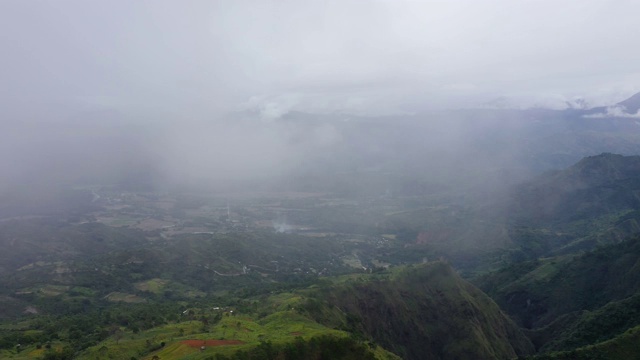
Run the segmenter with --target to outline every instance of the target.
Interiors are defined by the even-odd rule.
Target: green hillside
[[[347,328],[372,340],[406,359],[506,359],[521,355],[530,354],[533,350],[531,343],[501,311],[495,303],[479,290],[459,277],[447,263],[435,262],[400,269],[389,274],[383,274],[366,278],[357,278],[336,286],[321,290],[326,301],[346,314]],[[312,312],[319,321],[327,321],[326,312]]]
[[[638,225],[640,202],[640,157],[605,154],[585,158],[573,166],[561,171],[545,174],[522,185],[513,191],[509,209],[509,236],[520,249],[520,255],[511,257],[512,262],[499,270],[475,277],[472,281],[495,300],[525,331],[543,358],[607,358],[628,358],[602,355],[605,350],[614,355],[627,350],[630,336],[626,331],[640,325],[638,312],[640,295],[640,229]]]
[[[189,302],[159,302],[151,298],[121,306],[115,303],[102,302],[98,311],[87,309],[76,315],[47,316],[25,321],[18,326],[4,329],[1,345],[2,357],[18,359],[53,358],[104,359],[122,358],[152,359],[156,356],[163,359],[397,359],[396,354],[405,359],[507,359],[533,353],[533,345],[485,294],[459,277],[448,264],[442,261],[368,274],[358,274],[327,278],[310,287],[288,292],[266,292],[250,296],[203,299]],[[160,286],[156,280],[142,284],[146,287]],[[20,349],[15,348],[15,342],[22,344]]]
[[[640,287],[640,238],[637,237],[621,243],[603,247],[581,255],[542,259],[512,265],[501,270],[479,278],[475,282],[502,306],[517,317],[522,325],[529,327],[544,326],[561,315],[574,311],[594,309],[616,300],[621,300],[637,293]]]
[[[625,156],[605,153],[600,155],[585,158],[573,166],[561,171],[545,174],[516,188],[509,203],[509,226],[511,239],[522,248],[529,257],[546,256],[553,254],[567,254],[592,249],[598,245],[621,241],[626,237],[640,232],[640,156]]]
[[[507,359],[530,356],[565,356],[588,353],[590,348],[625,352],[635,333],[627,331],[640,325],[640,237],[632,236],[640,230],[640,158],[606,154],[587,158],[570,168],[538,177],[512,190],[510,197],[469,197],[466,202],[449,193],[442,196],[375,197],[367,200],[342,198],[325,194],[291,194],[280,197],[239,197],[232,212],[226,200],[214,196],[124,193],[98,189],[99,200],[87,214],[12,217],[0,221],[0,245],[8,250],[0,254],[0,358],[26,359],[358,359]]]
[[[532,329],[528,334],[536,346],[540,351],[567,350],[610,339],[630,328],[640,324],[640,315],[637,310],[640,305],[640,238],[636,237],[618,244],[609,245],[581,255],[542,259],[513,265],[496,272],[478,278],[474,282],[492,297],[522,326]]]
[[[640,326],[630,329],[618,336],[610,340],[568,351],[557,352],[529,357],[526,359],[537,360],[617,360],[622,359],[635,360],[640,359],[640,353],[638,350],[638,344],[640,341]]]

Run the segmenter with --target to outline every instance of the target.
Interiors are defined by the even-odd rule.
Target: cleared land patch
[[[239,340],[220,340],[210,339],[208,340],[185,340],[181,341],[181,343],[195,348],[199,348],[203,346],[208,347],[222,346],[229,345],[241,345],[246,343]]]
[[[145,299],[135,295],[131,294],[124,293],[118,292],[113,292],[103,297],[106,299],[113,302],[137,303],[147,302],[146,301]]]

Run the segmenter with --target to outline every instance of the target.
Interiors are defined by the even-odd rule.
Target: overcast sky
[[[413,112],[431,108],[475,106],[504,95],[519,104],[561,106],[565,101],[584,96],[593,105],[618,101],[640,90],[640,48],[635,41],[640,29],[640,2],[636,0],[551,0],[335,1],[234,1],[26,0],[1,0],[0,5],[0,104],[12,117],[22,109],[57,106],[71,109],[104,108],[136,113],[151,112],[187,116],[250,108],[259,109],[264,117],[276,117],[289,110],[358,112],[363,113]]]

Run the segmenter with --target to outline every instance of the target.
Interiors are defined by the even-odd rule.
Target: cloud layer
[[[637,1],[550,1],[465,0],[453,1],[139,1],[92,2],[73,0],[59,2],[6,0],[0,3],[0,40],[4,55],[0,60],[0,73],[4,86],[0,97],[3,105],[12,107],[33,102],[111,107],[133,111],[201,115],[214,111],[256,106],[268,119],[291,109],[313,111],[344,111],[365,113],[414,111],[427,108],[473,106],[507,94],[530,104],[570,100],[580,95],[594,105],[616,102],[640,89],[640,50],[632,42],[640,6]]]

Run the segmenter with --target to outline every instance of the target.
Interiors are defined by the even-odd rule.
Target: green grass
[[[92,297],[96,295],[96,291],[87,287],[75,286],[70,291],[70,293],[72,293],[75,295],[79,295],[88,297]]]
[[[628,330],[624,333],[612,339],[600,343],[579,348],[571,351],[557,352],[530,357],[529,359],[542,360],[617,360],[621,359],[630,360],[636,360],[640,359],[640,352],[638,351],[640,342],[640,325]]]
[[[36,287],[26,288],[20,289],[20,292],[29,293],[34,293],[43,296],[52,297],[56,296],[61,295],[68,292],[70,288],[69,286],[61,285],[44,284]]]
[[[267,341],[280,344],[293,341],[298,335],[305,339],[321,335],[330,335],[342,337],[349,337],[348,333],[327,328],[291,311],[281,311],[273,314],[257,322],[247,316],[232,316],[227,312],[218,324],[207,328],[199,321],[190,321],[158,327],[138,334],[126,333],[119,339],[114,336],[99,344],[86,350],[78,359],[127,358],[134,357],[150,358],[155,355],[163,359],[197,359],[217,354],[230,355],[240,349],[249,349]],[[228,345],[216,347],[208,347],[204,352],[180,343],[184,340],[212,340],[238,340],[245,343],[241,345]],[[159,346],[160,342],[165,342],[165,346],[154,351],[147,351]]]
[[[358,257],[354,254],[343,256],[342,260],[344,264],[354,268],[360,269],[362,268],[362,264]]]
[[[146,300],[142,298],[132,294],[123,293],[119,292],[113,292],[109,294],[104,298],[112,302],[116,302],[137,303],[141,303],[146,301]]]
[[[60,351],[65,344],[60,342],[51,342],[51,350],[47,350],[43,345],[39,350],[36,345],[27,346],[23,346],[21,350],[17,351],[15,348],[10,350],[0,350],[0,359],[27,360],[40,359],[44,355],[46,351]]]
[[[154,294],[158,294],[166,287],[170,280],[156,278],[148,280],[136,283],[135,286],[140,291],[150,292]]]

